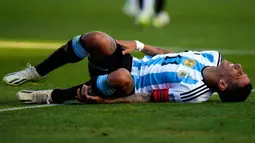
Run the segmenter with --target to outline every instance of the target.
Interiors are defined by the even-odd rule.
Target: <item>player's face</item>
[[[241,65],[239,64],[234,64],[226,60],[223,60],[223,61],[218,67],[219,70],[223,80],[225,80],[227,82],[231,82],[239,87],[242,87],[248,84],[249,82],[250,84],[250,81],[247,75],[248,74],[245,74],[243,70]]]

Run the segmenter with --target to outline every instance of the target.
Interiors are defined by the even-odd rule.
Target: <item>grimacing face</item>
[[[221,77],[221,79],[225,81],[228,85],[231,85],[231,83],[237,85],[239,87],[243,87],[248,84],[250,83],[250,81],[248,77],[244,72],[241,65],[239,64],[234,64],[226,60],[222,60],[224,61],[217,67],[220,73]]]

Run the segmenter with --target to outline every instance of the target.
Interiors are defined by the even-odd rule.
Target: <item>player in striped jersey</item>
[[[35,81],[40,80],[53,70],[67,63],[74,63],[80,61],[88,56],[90,79],[88,82],[66,89],[42,90],[35,91],[27,90],[23,90],[17,93],[17,98],[24,103],[63,103],[64,101],[77,99],[86,103],[113,103],[120,102],[124,103],[139,102],[190,102],[197,103],[205,101],[209,99],[213,92],[218,92],[222,101],[245,101],[252,89],[249,78],[244,72],[240,64],[236,64],[223,60],[219,52],[215,51],[205,51],[199,52],[189,51],[178,53],[172,53],[168,50],[146,45],[138,41],[133,41],[115,40],[107,34],[100,32],[92,32],[75,37],[68,42],[42,62],[34,67],[30,67],[21,71],[8,74],[3,78],[4,82],[10,85],[19,85],[27,81]],[[129,54],[136,49],[147,55],[141,59],[135,58]]]
[[[142,59],[133,58],[133,63],[132,70],[131,74],[134,79],[135,83],[135,93],[150,93],[156,89],[170,89],[168,94],[171,102],[199,102],[206,101],[212,94],[213,90],[208,87],[205,83],[203,79],[203,69],[207,66],[218,66],[220,63],[222,58],[218,51],[206,51],[200,52],[186,51],[188,52],[165,54],[161,55],[157,55],[153,57],[149,56],[146,56]]]

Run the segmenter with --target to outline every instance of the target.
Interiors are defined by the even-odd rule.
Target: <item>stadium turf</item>
[[[145,43],[167,47],[184,47],[184,48],[173,48],[178,51],[197,48],[212,49],[219,49],[223,51],[224,57],[230,61],[241,63],[253,83],[255,70],[253,62],[254,57],[255,17],[254,2],[250,0],[234,0],[230,1],[226,0],[170,0],[167,7],[172,19],[172,24],[163,29],[148,28],[141,30],[133,25],[133,19],[125,16],[121,11],[123,1],[116,0],[108,1],[91,0],[55,1],[48,0],[40,1],[25,0],[21,1],[10,0],[1,2],[0,9],[0,40],[17,41],[56,42],[65,42],[74,36],[81,33],[94,30],[104,31],[119,39],[139,39]],[[196,104],[125,104],[103,105],[85,105],[77,104],[11,111],[0,112],[0,143],[21,142],[106,142],[178,142],[255,142],[255,98],[253,93],[245,103],[221,103],[215,94],[208,103]],[[26,106],[15,100],[15,92],[24,89],[37,89],[62,88],[81,83],[88,79],[87,66],[87,60],[79,63],[67,65],[49,74],[46,81],[39,83],[27,83],[18,87],[10,87],[1,82],[0,87],[0,110],[9,108]],[[0,78],[10,72],[23,69],[27,62],[34,65],[41,61],[54,51],[53,49],[33,49],[9,48],[8,46],[0,49]],[[135,52],[135,56],[141,57],[143,55]]]

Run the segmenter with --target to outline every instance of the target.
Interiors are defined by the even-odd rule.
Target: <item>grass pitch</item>
[[[228,60],[242,64],[244,69],[250,77],[253,84],[255,80],[254,74],[255,70],[253,62],[255,27],[255,12],[253,0],[234,0],[230,1],[224,0],[169,0],[167,9],[172,18],[171,25],[163,29],[146,28],[142,31],[133,25],[133,19],[125,16],[121,11],[123,1],[116,0],[108,1],[89,0],[57,1],[48,0],[40,1],[27,0],[19,1],[11,0],[7,1],[3,0],[0,6],[0,40],[45,42],[50,41],[64,43],[76,35],[86,32],[96,30],[104,31],[118,39],[138,39],[145,43],[166,47],[186,47],[191,50],[195,48],[212,49],[242,50],[251,51],[249,55],[228,54],[223,56]],[[108,142],[174,142],[202,142],[255,142],[255,98],[253,93],[245,103],[220,103],[218,97],[214,96],[207,102],[199,104],[125,104],[103,105],[83,105],[77,104],[39,108],[0,112],[0,143],[23,142]],[[24,106],[15,99],[15,92],[24,89],[37,89],[64,88],[84,82],[88,79],[87,66],[87,60],[79,63],[66,65],[49,74],[46,81],[39,83],[27,83],[18,87],[11,87],[1,83],[0,88],[1,93],[0,100],[0,110],[8,108]],[[47,49],[12,49],[8,47],[0,49],[0,78],[10,72],[23,69],[28,61],[34,66],[54,51]],[[141,57],[141,54],[135,53],[135,56]]]

